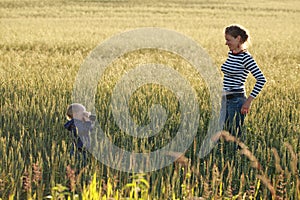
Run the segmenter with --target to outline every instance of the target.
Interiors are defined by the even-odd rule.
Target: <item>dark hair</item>
[[[226,33],[224,34],[228,34],[235,38],[239,36],[241,37],[242,43],[248,42],[249,44],[250,36],[248,30],[247,30],[243,27],[240,25],[231,25],[227,27],[226,27],[224,32]]]

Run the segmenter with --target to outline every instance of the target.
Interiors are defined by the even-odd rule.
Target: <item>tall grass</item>
[[[180,1],[78,1],[18,1],[6,0],[0,2],[0,127],[0,199],[40,199],[44,198],[61,199],[67,198],[106,199],[138,198],[155,199],[225,199],[297,199],[300,195],[299,171],[300,95],[299,72],[300,68],[299,31],[300,4],[296,1],[217,1],[198,1],[185,3]],[[109,168],[90,156],[86,168],[79,168],[80,163],[69,156],[70,137],[63,127],[66,107],[70,104],[73,86],[78,70],[84,59],[99,43],[115,34],[131,29],[148,26],[169,28],[191,37],[206,50],[218,66],[225,61],[227,52],[222,31],[225,26],[232,23],[239,23],[250,29],[253,43],[249,49],[268,79],[267,85],[252,105],[251,113],[246,117],[247,137],[242,142],[223,134],[222,141],[206,158],[198,159],[197,154],[206,132],[210,115],[210,106],[208,90],[200,75],[195,73],[190,65],[180,57],[166,52],[143,50],[125,55],[114,62],[107,70],[98,85],[96,97],[96,110],[102,126],[116,144],[126,149],[142,151],[149,151],[163,146],[171,140],[179,124],[178,102],[172,93],[164,88],[155,86],[146,86],[138,90],[131,98],[130,107],[136,123],[145,124],[149,123],[148,108],[155,103],[159,103],[169,110],[168,127],[150,142],[142,140],[130,140],[115,124],[108,106],[113,86],[126,71],[142,63],[160,63],[173,67],[188,80],[196,91],[200,110],[199,129],[193,143],[183,156],[171,165],[151,173],[141,174],[126,173]],[[245,145],[239,153],[229,152],[231,142]],[[247,87],[248,94],[253,85],[254,79],[250,77]]]

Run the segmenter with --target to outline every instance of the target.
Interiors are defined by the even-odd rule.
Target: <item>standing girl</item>
[[[247,49],[247,43],[249,43],[249,39],[250,37],[248,31],[240,25],[231,25],[225,28],[225,36],[226,44],[229,48],[228,57],[224,64],[220,67],[224,75],[223,82],[223,87],[224,95],[226,103],[226,113],[224,129],[228,131],[233,135],[239,138],[242,136],[242,127],[244,123],[245,116],[250,110],[252,101],[255,99],[262,89],[266,82],[266,79],[259,67]],[[249,96],[246,96],[245,87],[245,83],[248,76],[249,72],[253,75],[256,80],[256,82]]]

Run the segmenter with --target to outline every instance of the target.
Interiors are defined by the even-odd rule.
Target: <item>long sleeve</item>
[[[250,96],[256,98],[257,96],[260,92],[264,86],[266,82],[266,79],[264,75],[258,66],[253,58],[250,54],[245,54],[243,61],[243,63],[246,69],[249,70],[256,80],[256,82],[254,86],[252,92],[251,90]]]

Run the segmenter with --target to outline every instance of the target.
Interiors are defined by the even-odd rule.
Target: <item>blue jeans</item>
[[[241,138],[243,134],[242,135],[242,130],[244,123],[245,115],[241,114],[241,108],[244,103],[245,103],[246,99],[246,97],[244,96],[238,95],[230,98],[223,99],[222,102],[223,105],[221,106],[224,106],[223,110],[223,114],[225,114],[225,122],[223,126],[223,129],[227,131],[236,137]],[[226,104],[226,105],[223,104],[227,103]]]

